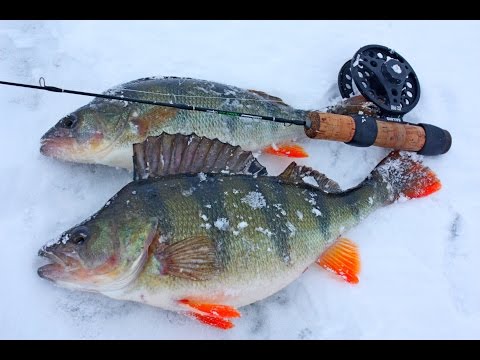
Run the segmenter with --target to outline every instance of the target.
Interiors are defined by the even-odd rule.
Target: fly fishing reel
[[[403,121],[403,116],[416,106],[420,98],[420,86],[419,81],[411,65],[400,55],[392,49],[379,45],[368,45],[361,48],[342,66],[338,75],[338,87],[343,101],[328,108],[328,114],[317,114],[312,117],[312,125],[305,131],[309,137],[319,139],[331,139],[344,142],[352,146],[367,147],[372,145],[401,150],[414,151],[422,155],[437,155],[446,153],[450,149],[452,140],[449,132],[434,125],[422,123],[414,124]]]
[[[414,108],[420,99],[420,85],[417,77],[411,65],[399,54],[393,50],[381,45],[368,45],[361,48],[354,54],[353,58],[345,63],[340,70],[338,77],[338,87],[343,98],[348,98],[360,95],[377,106],[381,114],[385,116],[400,118]]]

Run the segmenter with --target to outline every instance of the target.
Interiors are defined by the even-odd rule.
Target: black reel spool
[[[414,108],[418,102],[420,97],[420,85],[417,77],[411,65],[400,55],[393,50],[381,45],[367,45],[358,50],[351,60],[347,61],[340,70],[338,78],[338,85],[342,98],[348,98],[360,94],[378,107],[383,115],[400,118]]]

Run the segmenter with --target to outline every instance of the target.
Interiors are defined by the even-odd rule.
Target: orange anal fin
[[[201,303],[192,301],[188,299],[183,299],[179,301],[179,302],[188,306],[203,313],[209,314],[209,315],[218,317],[227,318],[236,318],[240,317],[240,312],[235,308],[227,305],[209,304]]]
[[[338,240],[323,252],[321,256],[317,259],[316,263],[326,269],[335,273],[348,282],[355,284],[359,282],[358,275],[360,271],[360,259],[357,245],[350,240],[345,238],[339,238]]]
[[[264,151],[266,153],[279,156],[283,156],[295,158],[305,158],[309,156],[302,146],[295,144],[282,144],[278,145],[272,145],[265,148]]]
[[[191,312],[189,315],[195,318],[199,321],[205,324],[218,328],[225,330],[232,328],[234,326],[232,322],[226,319],[219,317]]]

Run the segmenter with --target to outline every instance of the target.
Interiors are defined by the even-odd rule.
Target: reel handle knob
[[[398,150],[413,151],[423,155],[438,155],[446,153],[450,149],[452,140],[449,131],[427,124],[422,124],[416,125],[407,123],[387,121],[364,115],[357,115],[351,116],[328,113],[316,112],[309,112],[310,126],[305,128],[305,132],[307,136],[313,139],[321,139],[326,140],[341,141],[353,146],[366,147],[373,145],[385,148],[390,148]]]

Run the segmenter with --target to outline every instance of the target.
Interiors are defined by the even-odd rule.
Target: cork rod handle
[[[399,150],[414,151],[426,155],[437,155],[442,154],[448,151],[451,145],[451,137],[448,131],[439,128],[432,125],[424,124],[414,125],[405,123],[386,121],[374,118],[370,116],[358,115],[351,116],[317,112],[310,112],[309,116],[311,123],[310,127],[304,129],[307,136],[313,139],[321,139],[326,140],[341,141],[351,145],[364,147],[373,145],[381,147]]]

